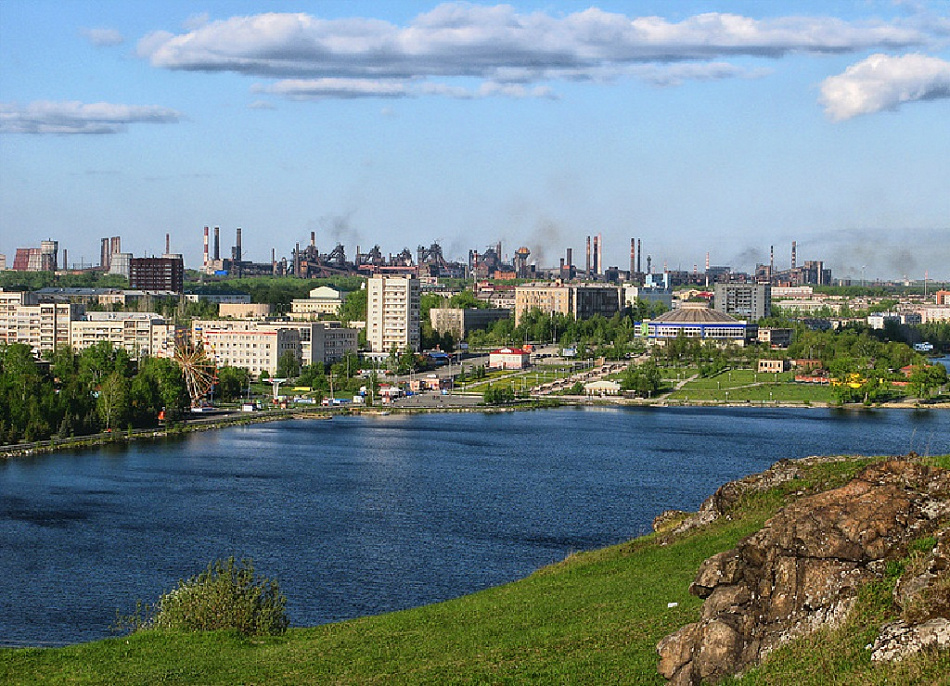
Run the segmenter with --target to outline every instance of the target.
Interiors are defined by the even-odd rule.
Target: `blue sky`
[[[823,259],[839,277],[950,279],[950,2],[515,2],[508,4],[412,2],[164,2],[4,0],[0,4],[0,248],[10,265],[14,251],[52,237],[69,251],[69,262],[97,263],[100,237],[121,235],[123,249],[138,255],[161,254],[166,231],[189,267],[200,267],[203,226],[220,226],[224,252],[242,226],[245,258],[268,262],[272,247],[283,257],[315,230],[321,251],[343,242],[348,254],[379,244],[384,254],[439,241],[450,259],[501,241],[506,255],[527,244],[539,266],[552,266],[569,246],[582,265],[586,235],[603,234],[606,264],[627,268],[630,238],[637,237],[656,268],[703,269],[707,251],[712,264],[751,270],[775,248],[776,267],[788,267],[792,240],[798,243],[798,262]]]

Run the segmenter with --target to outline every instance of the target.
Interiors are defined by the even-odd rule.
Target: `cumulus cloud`
[[[158,68],[212,72],[228,71],[262,78],[282,79],[287,97],[404,97],[420,92],[411,82],[472,77],[496,94],[524,97],[517,88],[508,88],[502,84],[533,84],[553,80],[602,80],[630,75],[663,85],[675,85],[689,79],[731,78],[745,73],[721,60],[739,56],[778,58],[790,53],[839,53],[876,48],[902,48],[925,45],[931,35],[909,22],[852,22],[826,17],[786,17],[759,20],[733,14],[705,13],[674,22],[658,17],[634,17],[593,8],[559,17],[543,12],[521,13],[512,7],[446,3],[403,25],[367,18],[322,19],[306,14],[267,13],[206,22],[180,33],[154,32],[139,40],[137,54]],[[449,97],[477,97],[480,91],[457,90],[441,82]],[[679,63],[698,63],[690,67],[661,69]]]
[[[89,42],[98,47],[107,47],[119,45],[124,42],[124,37],[120,32],[114,29],[104,28],[84,28],[79,31]]]
[[[106,103],[83,104],[77,101],[54,102],[38,101],[22,107],[13,103],[0,103],[0,133],[48,134],[101,134],[123,132],[129,123],[176,123],[182,116],[177,111],[156,106],[136,106]]]
[[[844,73],[825,79],[821,86],[821,101],[829,117],[836,121],[845,120],[859,115],[897,109],[901,104],[914,101],[950,98],[950,62],[918,54],[899,56],[876,54],[847,68]]]

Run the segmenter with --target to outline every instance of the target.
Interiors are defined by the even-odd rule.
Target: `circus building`
[[[638,337],[644,337],[656,344],[663,344],[667,341],[682,336],[689,338],[697,338],[706,341],[743,346],[749,341],[756,339],[758,326],[742,320],[738,320],[720,311],[710,309],[706,303],[686,302],[678,308],[665,313],[651,320],[646,320],[637,324],[636,332]]]

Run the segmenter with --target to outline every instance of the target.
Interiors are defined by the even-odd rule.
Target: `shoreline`
[[[104,445],[129,443],[133,441],[163,439],[200,431],[216,430],[235,426],[301,419],[316,419],[329,420],[336,416],[399,414],[454,413],[495,413],[549,409],[574,406],[591,407],[721,408],[774,409],[838,409],[854,411],[887,410],[950,410],[950,401],[927,403],[912,402],[886,403],[867,406],[862,403],[838,405],[822,402],[809,403],[801,402],[775,401],[764,402],[688,401],[657,399],[631,399],[606,396],[600,397],[558,396],[532,399],[507,405],[489,406],[462,406],[442,405],[430,407],[410,407],[388,406],[347,408],[340,410],[317,410],[313,408],[296,408],[281,410],[272,410],[251,414],[236,413],[208,419],[194,419],[164,428],[137,429],[132,431],[93,434],[62,439],[56,438],[30,443],[0,446],[0,460],[54,453],[60,451],[100,447]]]

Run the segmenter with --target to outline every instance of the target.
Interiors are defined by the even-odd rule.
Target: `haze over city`
[[[502,240],[506,253],[526,244],[538,266],[553,266],[568,246],[581,255],[586,235],[602,234],[605,264],[626,265],[630,237],[639,236],[656,269],[703,269],[704,260],[748,270],[767,261],[772,244],[779,263],[796,240],[800,259],[822,260],[840,277],[948,279],[950,255],[950,2],[922,2],[519,2],[508,4],[409,2],[68,2],[5,0],[0,8],[0,252],[7,254],[50,237],[69,249],[70,263],[98,261],[100,237],[122,235],[123,248],[139,256],[163,253],[166,232],[189,268],[201,265],[202,227],[243,228],[245,256],[261,261],[286,255],[314,231],[320,248],[378,244],[389,253],[439,241],[451,259]]]

